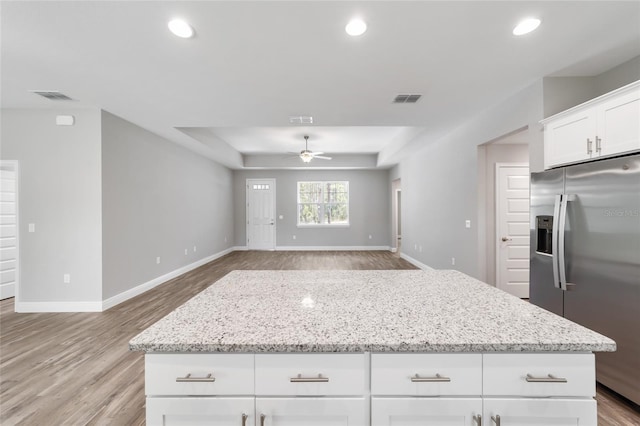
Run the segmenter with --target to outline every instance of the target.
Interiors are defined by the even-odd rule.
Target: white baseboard
[[[103,301],[101,307],[102,311],[106,310],[123,302],[141,294],[167,281],[201,266],[236,250],[235,246],[227,249],[182,267],[144,283],[118,294]]]
[[[423,270],[433,270],[435,269],[431,267],[409,256],[404,253],[400,253],[400,257],[404,259]]]
[[[62,312],[98,312],[102,311],[102,302],[98,301],[91,302],[83,301],[74,302],[60,301],[49,301],[45,302],[15,302],[15,312],[22,313]]]
[[[278,251],[389,251],[391,247],[387,246],[276,246],[275,250]]]
[[[233,246],[233,251],[247,251],[248,249],[248,247],[246,246],[235,246],[234,248]]]
[[[11,284],[4,284],[0,285],[0,300],[10,298],[15,296],[15,288],[14,283],[9,283]]]

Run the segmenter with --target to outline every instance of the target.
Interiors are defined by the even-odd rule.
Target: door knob
[[[511,238],[503,237],[500,239],[504,242],[510,241],[512,240]]]

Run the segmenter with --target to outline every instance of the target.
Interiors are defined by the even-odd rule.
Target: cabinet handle
[[[482,416],[479,414],[473,417],[473,418],[477,425],[478,426],[482,426]]]
[[[417,374],[415,374],[415,376],[411,378],[411,382],[419,382],[417,383],[424,382],[449,382],[452,380],[448,377],[446,377],[439,375],[441,374],[436,374],[435,377],[421,377]]]
[[[491,416],[491,420],[497,425],[495,426],[500,426],[501,422],[500,416],[498,415],[494,416]]]
[[[597,135],[596,137],[596,152],[599,153],[601,152],[601,140]]]
[[[592,142],[588,137],[587,140],[587,154],[592,154]]]
[[[248,418],[248,415],[247,415],[243,413],[242,416],[242,426],[246,426],[246,422]]]
[[[190,372],[189,374],[188,374],[184,377],[180,377],[176,378],[176,382],[215,382],[215,378],[210,374],[209,374],[205,377],[192,377]]]
[[[550,374],[547,375],[547,377],[534,377],[530,374],[527,374],[525,379],[527,382],[540,383],[567,383],[567,379],[566,378],[562,378],[556,377]]]
[[[297,375],[299,376],[290,378],[290,382],[295,383],[300,383],[309,382],[316,383],[325,382],[329,382],[329,378],[327,377],[322,377],[322,374],[318,374],[318,377],[304,377],[300,374]]]
[[[266,415],[262,414],[260,416],[260,426],[265,426],[265,423]]]

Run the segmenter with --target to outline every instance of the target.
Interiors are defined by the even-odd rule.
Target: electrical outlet
[[[188,249],[185,248],[184,253],[186,255],[188,255]]]
[[[292,239],[295,240],[296,240],[296,235],[292,235]]]
[[[467,228],[471,228],[471,220],[466,220],[465,223],[465,227]]]
[[[228,238],[226,235],[224,238],[224,242],[227,243],[228,239]]]
[[[63,275],[63,281],[65,284],[69,284],[70,282],[70,274],[67,273]]]
[[[193,252],[196,252],[197,250],[197,248],[194,244],[193,248]]]
[[[160,257],[156,257],[156,264],[160,264],[161,260],[161,259]]]
[[[367,237],[370,239],[372,239],[372,235],[371,234]]]
[[[29,223],[28,226],[28,232],[32,233],[35,232],[35,224],[33,223]]]
[[[422,253],[423,249],[422,245],[420,245],[419,248],[419,252]]]
[[[455,265],[455,257],[452,257],[451,260],[451,265]]]

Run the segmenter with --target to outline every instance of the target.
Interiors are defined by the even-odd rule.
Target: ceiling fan
[[[310,161],[315,158],[317,159],[330,160],[333,158],[325,156],[322,156],[323,152],[313,152],[308,149],[308,143],[309,135],[304,135],[305,143],[305,149],[299,152],[299,156],[303,162],[307,163],[312,162]]]

